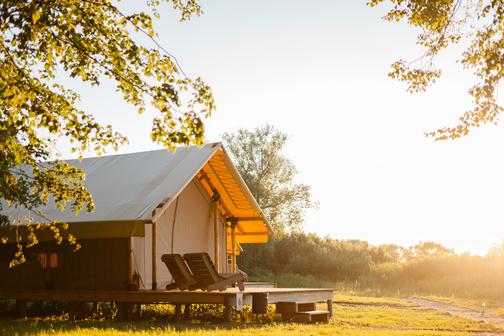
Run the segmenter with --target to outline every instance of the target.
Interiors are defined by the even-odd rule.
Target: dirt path
[[[442,302],[431,300],[416,298],[410,298],[405,300],[417,304],[420,308],[427,309],[435,309],[441,311],[446,312],[452,315],[458,316],[470,319],[477,321],[484,321],[497,327],[504,328],[504,318],[494,314],[486,312],[482,316],[482,312],[466,308],[459,307],[457,306]]]

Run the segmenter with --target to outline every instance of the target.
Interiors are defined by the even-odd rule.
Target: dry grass
[[[334,318],[327,324],[308,325],[291,323],[283,323],[275,320],[260,324],[249,317],[245,323],[208,323],[199,321],[183,324],[176,324],[167,322],[169,310],[159,307],[165,315],[157,316],[154,320],[123,323],[111,321],[85,321],[73,323],[61,319],[50,319],[0,320],[0,335],[77,336],[133,335],[138,336],[171,335],[208,335],[212,336],[227,335],[246,335],[261,336],[287,334],[291,336],[324,335],[431,335],[468,335],[472,332],[496,332],[501,331],[490,325],[457,317],[431,310],[417,310],[396,298],[370,297],[337,294],[334,299],[344,304],[334,306]]]

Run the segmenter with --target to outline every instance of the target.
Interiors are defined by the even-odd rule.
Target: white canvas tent
[[[259,207],[220,143],[214,143],[199,147],[180,148],[173,152],[161,150],[77,160],[70,162],[86,173],[86,186],[92,195],[96,206],[93,213],[80,212],[77,216],[69,211],[61,212],[50,204],[40,209],[50,217],[70,224],[70,229],[80,239],[97,239],[105,237],[124,237],[130,239],[130,276],[135,272],[140,275],[142,288],[162,288],[171,281],[171,276],[160,260],[160,256],[165,253],[208,252],[221,272],[236,270],[236,255],[239,251],[238,243],[264,243],[268,240],[269,228]],[[19,209],[4,207],[3,215],[15,218],[22,213]]]

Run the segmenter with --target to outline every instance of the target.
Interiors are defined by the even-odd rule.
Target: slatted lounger
[[[187,266],[180,254],[165,254],[160,258],[165,264],[170,272],[172,276],[174,281],[166,286],[167,290],[173,289],[190,290],[199,288],[198,283]]]
[[[209,256],[207,253],[189,253],[184,255],[184,258],[192,272],[198,283],[199,287],[205,290],[218,290],[223,291],[227,288],[236,284],[242,292],[244,289],[244,277],[242,273],[224,274],[219,274]]]

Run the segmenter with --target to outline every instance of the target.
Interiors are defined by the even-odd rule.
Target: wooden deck
[[[205,291],[197,290],[193,291],[167,290],[110,291],[62,290],[26,290],[0,289],[0,299],[10,299],[23,302],[38,301],[90,302],[116,302],[122,304],[142,304],[163,303],[179,305],[186,304],[221,304],[226,307],[226,311],[230,311],[233,307],[240,311],[243,304],[253,305],[253,311],[258,313],[265,312],[267,305],[282,302],[295,302],[299,303],[320,302],[327,302],[328,310],[332,314],[332,305],[333,289],[329,288],[279,288],[247,287],[242,293],[236,288],[229,288],[224,291]],[[225,315],[225,320],[229,318]]]

